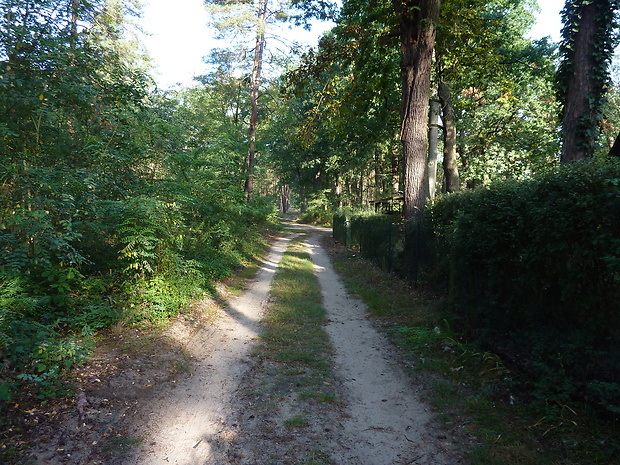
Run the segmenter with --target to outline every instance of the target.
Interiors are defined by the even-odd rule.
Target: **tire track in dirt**
[[[191,377],[171,393],[166,393],[150,404],[152,420],[142,427],[145,444],[134,456],[122,461],[126,465],[191,465],[220,463],[221,457],[227,448],[232,435],[228,420],[233,416],[232,405],[239,381],[250,366],[248,356],[252,340],[256,338],[260,330],[259,320],[268,299],[270,285],[286,246],[293,236],[289,236],[275,242],[255,279],[247,290],[223,309],[222,315],[210,341],[196,341],[195,356],[197,363]]]
[[[449,458],[429,432],[429,422],[433,419],[428,407],[424,404],[400,366],[390,354],[389,341],[375,329],[367,318],[366,306],[362,301],[348,294],[340,278],[334,270],[327,254],[320,244],[320,236],[315,234],[307,242],[322,290],[325,308],[330,319],[326,329],[335,348],[335,370],[343,382],[346,407],[341,438],[332,454],[339,464],[373,465],[422,464],[445,465],[459,463],[459,458]]]
[[[335,349],[335,363],[337,402],[303,404],[309,423],[306,428],[292,429],[285,423],[300,407],[300,400],[293,392],[274,407],[266,405],[260,394],[269,375],[269,361],[259,362],[249,352],[261,330],[260,319],[268,302],[272,279],[290,240],[298,235],[293,234],[275,242],[257,275],[243,294],[222,307],[218,320],[212,325],[197,328],[179,321],[166,330],[167,336],[190,355],[193,361],[191,376],[153,385],[145,371],[137,369],[106,381],[115,387],[113,409],[93,388],[85,389],[90,408],[83,422],[68,411],[66,420],[56,426],[58,432],[35,446],[28,460],[19,463],[54,465],[224,465],[275,465],[305,463],[341,465],[458,465],[461,459],[443,447],[430,423],[432,416],[393,355],[388,341],[376,331],[366,317],[366,308],[361,301],[348,295],[319,242],[328,229],[295,225],[295,229],[311,233],[306,245],[312,257],[330,321],[326,328]],[[99,444],[102,430],[117,438],[137,438],[140,442],[122,447]],[[134,386],[152,386],[141,390],[139,396]]]

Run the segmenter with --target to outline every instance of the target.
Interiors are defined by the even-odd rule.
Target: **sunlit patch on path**
[[[176,388],[154,400],[150,406],[152,420],[142,428],[151,432],[144,440],[143,445],[125,464],[147,465],[172,464],[184,465],[208,463],[217,458],[232,438],[227,419],[231,417],[231,399],[235,394],[240,377],[248,367],[247,357],[252,340],[258,335],[260,318],[268,299],[270,285],[281,258],[291,237],[276,241],[251,285],[240,297],[233,299],[222,311],[222,315],[209,340],[195,341],[192,357],[202,358],[189,379],[177,384]]]

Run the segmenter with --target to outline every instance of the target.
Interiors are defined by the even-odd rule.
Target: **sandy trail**
[[[176,388],[174,395],[166,394],[151,404],[153,420],[144,426],[145,431],[150,432],[147,447],[143,447],[135,456],[127,459],[124,463],[139,465],[192,465],[217,463],[226,447],[228,426],[227,419],[233,416],[231,399],[243,374],[248,368],[247,356],[252,340],[256,338],[260,330],[259,322],[268,300],[270,284],[291,236],[277,241],[272,247],[258,274],[249,287],[241,296],[231,301],[221,317],[210,341],[195,340],[194,357],[200,357],[191,378]]]
[[[194,341],[197,364],[191,378],[177,387],[175,393],[162,393],[161,398],[151,404],[151,421],[144,425],[142,436],[150,436],[146,444],[132,457],[123,462],[129,465],[212,465],[230,463],[247,465],[295,463],[296,448],[306,447],[310,437],[339,465],[451,464],[428,432],[431,415],[391,353],[389,343],[369,322],[364,302],[348,295],[319,242],[326,229],[307,227],[301,228],[312,234],[306,244],[315,266],[329,320],[326,328],[335,349],[335,371],[342,384],[341,389],[343,406],[334,407],[336,412],[315,411],[314,425],[320,430],[324,421],[331,422],[335,431],[329,435],[305,431],[299,435],[277,434],[272,426],[283,422],[289,413],[286,405],[282,404],[279,411],[269,413],[271,422],[246,422],[243,417],[261,416],[251,406],[243,405],[243,396],[238,396],[241,380],[254,377],[249,350],[261,329],[259,321],[267,303],[271,281],[291,236],[276,242],[259,274],[242,296],[230,302],[209,341]],[[288,442],[284,448],[279,442]]]
[[[307,242],[323,294],[323,305],[327,312],[329,321],[326,329],[335,348],[336,373],[342,378],[347,396],[346,419],[343,423],[344,439],[339,450],[333,451],[333,456],[340,457],[339,464],[375,465],[432,463],[437,465],[447,463],[439,451],[434,448],[426,429],[431,417],[427,406],[421,402],[410,381],[390,354],[389,343],[368,321],[365,303],[347,293],[340,278],[335,272],[325,251],[320,245],[320,237],[314,234]]]
[[[259,272],[246,291],[223,306],[215,323],[196,327],[179,319],[166,332],[166,337],[191,357],[191,376],[169,378],[164,362],[173,355],[162,345],[156,356],[145,354],[136,360],[120,357],[124,363],[102,384],[95,373],[83,386],[88,405],[84,419],[70,409],[61,424],[47,424],[38,434],[39,439],[28,459],[18,464],[111,465],[273,465],[307,463],[326,463],[338,465],[457,465],[462,459],[445,450],[430,423],[431,415],[393,355],[389,342],[367,321],[364,303],[348,295],[319,242],[328,229],[294,225],[295,230],[311,233],[306,244],[314,262],[329,320],[326,328],[335,349],[334,357],[338,403],[309,404],[310,427],[292,431],[285,421],[298,406],[294,394],[281,401],[275,408],[265,409],[256,393],[262,389],[269,373],[250,351],[261,330],[260,320],[268,302],[271,282],[289,242],[296,234],[278,240],[274,243]],[[320,449],[320,460],[307,459]],[[154,367],[148,357],[155,357]]]

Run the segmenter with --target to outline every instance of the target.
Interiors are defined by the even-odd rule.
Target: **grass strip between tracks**
[[[322,305],[322,296],[318,281],[313,271],[313,264],[301,237],[292,242],[282,259],[271,286],[271,304],[264,320],[266,330],[261,336],[261,342],[256,350],[256,355],[276,363],[277,370],[273,373],[272,382],[277,387],[276,391],[294,391],[303,399],[313,399],[319,401],[334,401],[332,361],[333,350],[324,327],[326,323],[326,313]]]
[[[329,433],[340,404],[337,400],[337,380],[332,368],[333,349],[325,329],[327,321],[326,312],[322,305],[322,294],[311,260],[304,243],[305,235],[292,240],[282,259],[271,285],[269,306],[262,321],[264,330],[253,350],[257,363],[247,392],[252,410],[244,415],[261,423],[261,432],[270,436],[270,442],[278,444],[278,463],[302,465],[331,465],[335,463],[325,449],[325,438]],[[261,454],[273,454],[276,450],[263,450]]]

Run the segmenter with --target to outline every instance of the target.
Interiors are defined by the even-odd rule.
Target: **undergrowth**
[[[324,329],[326,322],[326,313],[321,305],[322,296],[310,257],[300,239],[293,242],[283,257],[273,281],[270,294],[273,301],[264,320],[266,328],[255,351],[260,358],[274,363],[275,368],[270,378],[271,388],[267,391],[274,397],[284,395],[293,390],[303,400],[330,402],[336,400],[331,381],[334,377],[331,367],[332,348],[327,334]]]
[[[121,333],[138,332],[144,336],[135,340],[137,357],[146,350],[144,341],[158,340],[159,330],[183,312],[190,319],[189,306],[206,295],[217,298],[217,282],[223,282],[225,288],[242,288],[246,280],[256,273],[258,261],[268,249],[275,225],[267,224],[247,235],[245,247],[234,251],[235,259],[219,263],[219,271],[214,275],[212,266],[219,257],[211,257],[209,272],[185,262],[174,272],[121,278],[113,275],[83,278],[68,297],[64,306],[59,307],[44,296],[29,295],[30,288],[25,280],[16,278],[4,279],[0,274],[0,463],[9,463],[21,454],[28,445],[20,438],[28,436],[31,427],[27,417],[27,411],[59,410],[53,406],[61,404],[73,396],[75,376],[94,349]],[[125,349],[130,349],[132,338],[128,336]],[[188,369],[179,365],[179,370]]]
[[[367,304],[373,317],[381,321],[401,352],[413,375],[426,385],[426,391],[439,419],[465,447],[472,465],[558,465],[617,464],[620,453],[619,425],[599,416],[588,406],[569,399],[540,409],[535,397],[536,393],[526,375],[511,366],[507,366],[501,357],[465,340],[450,327],[445,316],[445,303],[433,295],[420,290],[415,290],[393,275],[386,273],[328,239],[325,245],[331,254],[334,265],[343,278],[349,291],[360,296]]]

